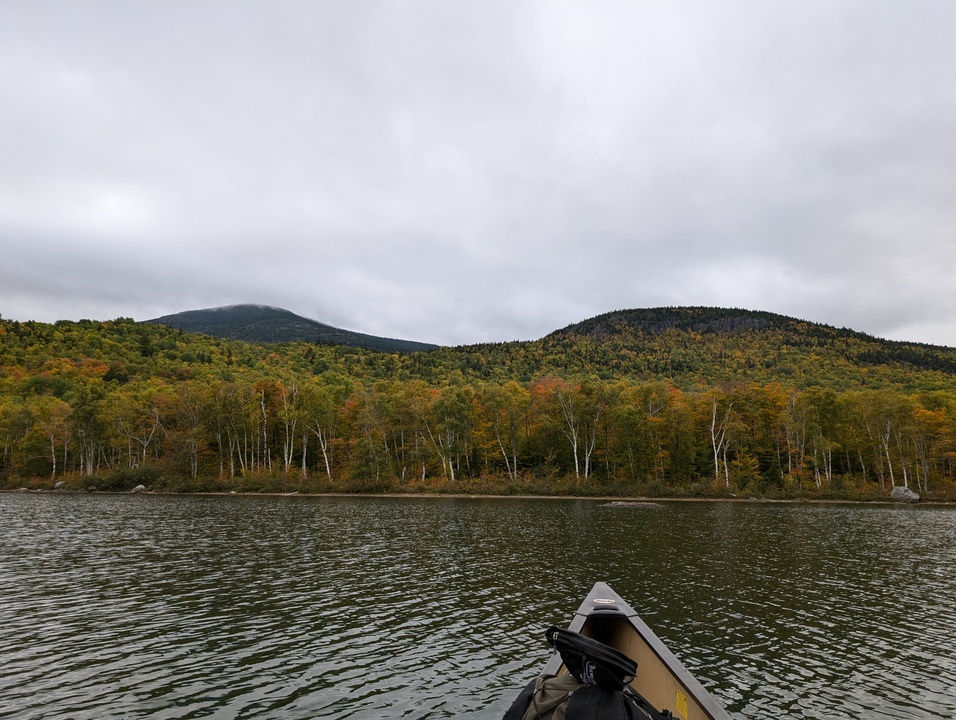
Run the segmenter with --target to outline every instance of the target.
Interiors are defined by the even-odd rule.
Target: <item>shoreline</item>
[[[956,506],[956,501],[936,500],[921,500],[914,504],[887,499],[877,500],[825,499],[815,498],[693,497],[613,496],[550,495],[518,494],[514,495],[492,494],[423,492],[419,493],[365,493],[331,492],[314,493],[300,492],[264,492],[214,491],[184,492],[147,490],[143,491],[94,491],[34,488],[0,489],[0,494],[94,495],[112,495],[116,496],[135,495],[182,497],[321,497],[410,499],[414,498],[437,499],[459,499],[589,501],[609,503],[676,503],[695,502],[760,504],[821,504],[912,506]]]

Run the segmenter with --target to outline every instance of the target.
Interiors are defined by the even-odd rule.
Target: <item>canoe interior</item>
[[[630,685],[659,710],[667,709],[683,720],[730,720],[730,716],[703,687],[640,618],[632,608],[605,583],[597,583],[574,616],[568,628],[611,646],[635,660],[638,664],[635,680]],[[556,653],[545,667],[544,672],[551,675],[566,671]]]

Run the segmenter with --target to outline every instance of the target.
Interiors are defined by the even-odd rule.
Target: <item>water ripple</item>
[[[540,633],[551,623],[564,623],[595,579],[607,580],[630,601],[698,676],[739,718],[950,718],[956,716],[956,579],[956,512],[947,509],[705,504],[675,503],[655,513],[608,510],[595,502],[443,499],[296,498],[0,495],[0,619],[5,632],[0,652],[0,718],[450,718],[498,718],[548,655]]]

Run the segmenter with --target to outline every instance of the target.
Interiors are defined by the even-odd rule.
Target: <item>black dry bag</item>
[[[611,690],[620,691],[634,678],[637,666],[636,662],[622,653],[604,644],[593,639],[572,631],[552,626],[546,632],[547,640],[561,656],[570,673],[581,683]]]

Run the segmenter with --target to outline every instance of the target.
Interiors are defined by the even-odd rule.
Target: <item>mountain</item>
[[[546,358],[559,358],[565,367],[579,367],[600,374],[646,378],[681,378],[712,384],[737,380],[803,385],[816,383],[845,388],[870,384],[919,385],[950,385],[956,378],[956,349],[920,343],[885,340],[862,333],[767,312],[707,307],[667,307],[609,312],[555,331],[540,340]]]
[[[299,341],[332,345],[341,345],[391,353],[402,353],[433,350],[436,345],[412,341],[379,337],[341,329],[302,317],[284,309],[263,305],[241,304],[230,306],[188,311],[152,319],[145,322],[171,327],[178,330],[226,339],[258,343],[262,342],[277,343]]]
[[[818,323],[810,323],[794,318],[763,311],[755,311],[730,308],[684,306],[623,310],[610,312],[584,320],[553,332],[550,336],[569,335],[583,335],[599,338],[628,334],[657,335],[670,330],[700,334],[738,334],[742,332],[758,332],[776,329],[805,334],[810,329],[816,334],[825,329],[828,335],[835,329]],[[842,334],[848,333],[859,338],[867,336],[851,331],[844,330],[835,332]]]

